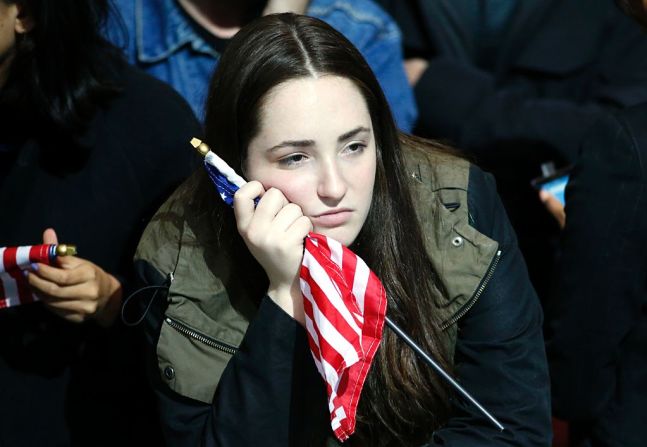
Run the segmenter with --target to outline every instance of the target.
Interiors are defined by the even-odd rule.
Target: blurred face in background
[[[643,27],[647,29],[647,0],[617,0],[617,2],[624,11],[633,18],[640,23]]]
[[[15,50],[15,24],[17,16],[17,5],[10,5],[1,0],[0,1],[0,87],[2,87],[8,75],[9,66]]]
[[[19,4],[6,1],[7,0],[0,0],[0,87],[1,89],[8,77],[11,62],[15,53],[17,35],[27,32],[32,28],[31,19],[25,14],[21,14],[21,8]]]

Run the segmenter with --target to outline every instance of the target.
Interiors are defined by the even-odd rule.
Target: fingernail
[[[38,269],[38,264],[36,263],[31,263],[31,270],[34,271],[38,271],[39,267]]]

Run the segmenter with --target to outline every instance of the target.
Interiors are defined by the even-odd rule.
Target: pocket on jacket
[[[189,326],[184,323],[166,316],[163,322],[157,346],[158,367],[161,379],[174,391],[186,397],[207,403],[211,403],[219,380],[229,360],[237,349],[237,346],[212,338]]]
[[[170,388],[179,394],[203,402],[210,403],[223,371],[245,335],[249,322],[252,306],[241,302],[242,298],[238,296],[234,307],[221,278],[227,279],[227,259],[221,259],[217,250],[207,258],[206,248],[197,244],[183,244],[180,249],[173,281],[169,289],[168,304],[164,317],[156,350],[160,377]]]

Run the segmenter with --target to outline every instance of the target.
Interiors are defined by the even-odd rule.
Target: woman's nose
[[[319,177],[318,194],[321,198],[336,200],[341,200],[347,192],[347,184],[342,173],[336,163],[331,163],[322,167]]]

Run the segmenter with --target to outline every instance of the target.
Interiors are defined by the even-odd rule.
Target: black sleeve
[[[551,430],[549,381],[542,332],[542,312],[536,295],[529,280],[525,264],[517,245],[516,238],[497,194],[493,177],[473,167],[470,173],[468,199],[473,225],[478,231],[499,242],[500,259],[484,292],[468,313],[459,321],[458,336],[455,353],[455,372],[459,381],[506,429],[501,432],[468,402],[456,398],[456,414],[445,427],[435,432],[429,445],[474,446],[550,446]]]
[[[613,116],[607,116],[597,123],[583,144],[581,157],[567,187],[566,226],[563,232],[562,251],[556,294],[549,307],[547,350],[551,367],[553,406],[556,415],[567,420],[583,420],[599,416],[616,392],[618,359],[621,345],[639,318],[643,318],[644,290],[647,267],[645,253],[647,247],[645,236],[647,230],[645,178],[645,160],[641,157],[635,136],[625,122]],[[628,365],[629,370],[637,365]],[[644,112],[640,122],[644,123]]]
[[[304,439],[312,434],[312,428],[320,432],[319,418],[312,418],[312,410],[318,406],[312,404],[314,398],[320,402],[319,408],[326,408],[323,380],[317,375],[308,345],[304,328],[275,304],[269,297],[264,297],[257,315],[250,325],[239,350],[227,366],[216,391],[210,419],[205,436],[206,446],[304,446]]]
[[[419,109],[418,132],[424,135],[449,138],[458,145],[477,152],[496,147],[497,143],[517,141],[520,145],[541,142],[558,151],[561,156],[570,161],[575,159],[578,145],[585,132],[599,116],[603,102],[592,101],[579,103],[568,99],[542,97],[540,90],[530,82],[496,86],[494,75],[478,68],[445,58],[433,59],[414,89]]]

